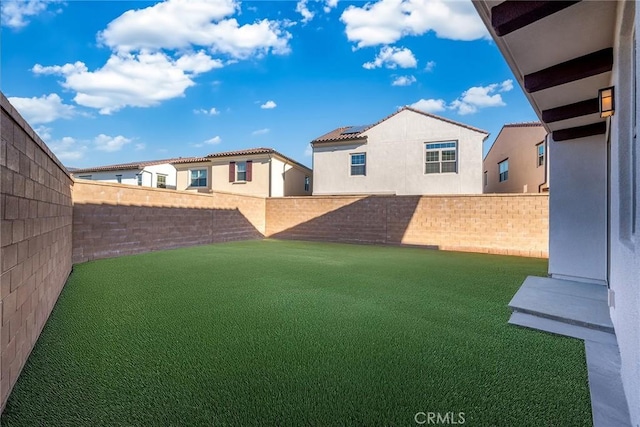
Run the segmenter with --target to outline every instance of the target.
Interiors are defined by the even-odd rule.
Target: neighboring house
[[[640,426],[640,149],[637,137],[639,113],[638,75],[640,6],[634,1],[533,2],[474,0],[474,5],[545,128],[549,133],[550,178],[554,188],[549,192],[549,278],[528,277],[511,302],[513,323],[584,339],[592,401],[593,421],[596,426]]]
[[[408,107],[405,107],[373,125],[340,127],[312,141],[313,155],[314,195],[377,194],[416,195],[429,194],[473,194],[482,193],[482,143],[488,136],[487,132],[467,125]]]
[[[87,168],[70,169],[73,178],[126,184],[140,186],[172,189],[176,189],[176,168],[170,163],[179,159],[174,158],[161,160],[120,164]]]
[[[277,197],[311,195],[312,191],[312,170],[292,159],[270,148],[254,148],[252,149],[215,153],[201,158],[182,159],[176,160],[173,164],[177,171],[177,189],[204,192],[217,191],[267,197]]]
[[[547,146],[546,137],[547,133],[542,123],[538,122],[518,123],[504,125],[483,162],[483,193],[537,193],[549,191]]]

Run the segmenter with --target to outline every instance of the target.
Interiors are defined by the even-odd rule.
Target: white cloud
[[[309,0],[299,0],[296,5],[296,12],[300,13],[302,17],[302,23],[306,23],[313,19],[315,15],[314,13],[309,10],[307,5],[308,1]]]
[[[308,144],[305,149],[304,156],[309,157],[311,157],[313,154],[313,149],[311,145],[309,144]]]
[[[66,161],[73,161],[82,159],[88,150],[88,147],[83,143],[71,137],[63,137],[62,139],[50,142],[47,144],[52,151],[63,163]]]
[[[262,135],[269,133],[270,129],[266,128],[264,128],[262,129],[256,130],[252,132],[252,134],[253,136]]]
[[[101,134],[94,138],[94,144],[96,149],[100,151],[113,152],[121,150],[124,146],[132,141],[132,140],[121,135],[114,137],[109,136],[104,134]]]
[[[372,3],[366,3],[363,7],[350,6],[342,13],[341,20],[346,26],[346,32],[348,40],[356,43],[357,48],[394,43],[407,35],[416,36],[432,31],[440,38],[456,40],[473,40],[483,38],[488,38],[488,33],[471,2],[450,1],[442,0],[382,0]]]
[[[270,100],[260,106],[261,109],[273,109],[277,107],[277,105],[274,101]]]
[[[222,140],[220,136],[215,136],[203,142],[205,143],[203,144],[214,145],[218,144],[222,142]]]
[[[325,3],[325,5],[323,9],[325,13],[329,13],[333,8],[337,7],[338,1],[339,0],[326,0]]]
[[[220,113],[221,112],[214,107],[209,108],[211,109],[195,109],[192,111],[196,114],[202,114],[212,116],[219,115]]]
[[[212,59],[202,52],[195,54],[187,54],[174,61],[162,52],[153,53],[143,52],[139,54],[112,55],[103,67],[94,71],[89,71],[83,62],[78,62],[61,66],[51,66],[47,67],[37,64],[32,69],[35,74],[61,74],[65,79],[63,86],[76,92],[74,100],[79,105],[99,109],[100,114],[110,114],[127,106],[146,107],[156,105],[165,100],[183,96],[187,88],[194,85],[193,76],[221,66],[220,61]]]
[[[492,84],[487,86],[472,87],[462,93],[462,95],[451,103],[449,108],[457,110],[458,114],[463,115],[475,113],[481,108],[506,106],[499,92],[505,92],[513,89],[513,84],[511,80],[506,80],[501,83]]]
[[[49,4],[59,3],[58,1],[50,0],[3,0],[1,7],[1,18],[2,26],[18,29],[26,26],[29,22],[26,18],[38,15],[46,10]]]
[[[142,143],[137,143],[139,144],[135,144],[135,150],[137,151],[141,151],[145,149],[146,147],[146,145]]]
[[[436,62],[434,61],[428,61],[426,65],[425,70],[427,72],[432,72],[434,69],[436,65]]]
[[[13,97],[7,98],[10,102],[31,125],[51,122],[61,118],[71,118],[75,113],[75,108],[71,105],[64,104],[60,96],[52,92],[52,94],[29,98]]]
[[[392,86],[409,86],[417,81],[416,78],[412,75],[408,75],[410,76],[399,76],[392,81]]]
[[[420,99],[420,100],[410,105],[412,107],[419,110],[431,113],[444,111],[446,108],[446,102],[442,99]]]
[[[166,49],[178,50],[197,46],[208,47],[212,52],[228,54],[237,58],[246,58],[253,55],[261,55],[269,53],[284,54],[289,52],[288,42],[292,35],[283,30],[280,22],[266,19],[249,24],[239,25],[236,19],[228,17],[239,11],[239,2],[232,0],[168,0],[143,9],[129,10],[109,23],[106,29],[98,34],[98,39],[111,48],[120,52],[130,52],[145,49],[153,50]]]
[[[394,69],[398,67],[403,68],[415,68],[417,65],[417,61],[411,50],[407,48],[400,48],[385,46],[380,51],[374,60],[374,61],[363,64],[364,69],[372,69],[379,68],[383,66],[387,68]]]
[[[52,133],[52,129],[48,127],[44,126],[39,126],[34,128],[35,131],[40,138],[45,142],[49,141],[50,140],[52,136],[51,131]]]

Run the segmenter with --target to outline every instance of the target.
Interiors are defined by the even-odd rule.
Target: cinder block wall
[[[73,228],[73,263],[96,259],[219,242],[262,238],[264,232],[265,202],[263,198],[218,193],[207,194],[132,186],[128,185],[77,180],[74,185]]]
[[[283,239],[319,240],[367,243],[407,244],[429,246],[439,249],[537,257],[548,257],[548,196],[544,194],[502,194],[494,195],[412,196],[352,196],[276,198],[266,200],[266,236]]]
[[[0,128],[1,144],[0,159],[1,181],[1,229],[0,233],[1,247],[0,304],[1,310],[0,343],[0,407],[4,408],[8,396],[45,323],[72,268],[72,180],[66,170],[4,96],[0,93],[0,101],[2,112]]]

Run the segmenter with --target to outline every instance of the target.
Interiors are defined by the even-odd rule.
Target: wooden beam
[[[602,121],[588,125],[578,127],[570,128],[554,131],[552,133],[553,140],[557,142],[567,140],[580,138],[597,135],[605,134],[606,130],[606,122]]]
[[[542,111],[542,120],[546,123],[550,123],[565,120],[599,112],[599,101],[597,97],[592,99],[586,100]]]
[[[499,36],[503,36],[526,26],[579,2],[579,1],[506,1],[493,7],[491,13],[492,26],[495,32]]]
[[[524,81],[525,89],[530,93],[600,74],[606,72],[611,71],[613,63],[613,48],[606,48],[599,51],[588,54],[544,69],[524,76]]]

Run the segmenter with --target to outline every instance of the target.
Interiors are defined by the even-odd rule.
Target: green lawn
[[[507,325],[507,304],[526,276],[546,274],[546,260],[437,251],[415,248],[350,245],[266,240],[209,245],[77,264],[9,400],[1,420],[2,426],[199,425],[300,425],[415,426],[414,415],[419,412],[464,413],[465,426],[555,426],[590,425],[591,419],[583,342]]]

